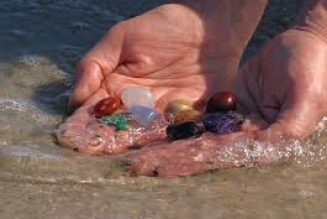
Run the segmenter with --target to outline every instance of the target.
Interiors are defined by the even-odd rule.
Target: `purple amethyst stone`
[[[211,113],[204,116],[203,122],[204,126],[207,131],[214,132],[218,134],[226,134],[234,132],[239,131],[244,120],[244,116],[234,111],[230,111],[228,112],[221,112]]]

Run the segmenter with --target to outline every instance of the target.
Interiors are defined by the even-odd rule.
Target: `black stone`
[[[187,122],[176,124],[169,125],[166,130],[167,135],[170,139],[174,140],[190,138],[190,137],[199,135],[201,132],[200,128],[193,122],[189,121],[190,122]]]

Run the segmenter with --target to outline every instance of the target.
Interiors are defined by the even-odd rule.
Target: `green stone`
[[[116,130],[127,130],[128,120],[122,117],[119,117],[121,118],[117,120],[116,125]]]
[[[104,123],[109,126],[115,126],[116,130],[118,131],[123,130],[127,130],[128,121],[127,117],[126,119],[123,115],[113,115],[111,116],[105,116],[101,118],[103,122]]]
[[[102,123],[106,123],[104,124],[111,126],[115,126],[117,122],[117,121],[119,118],[120,117],[115,115],[113,116],[105,116],[100,119],[104,122]]]

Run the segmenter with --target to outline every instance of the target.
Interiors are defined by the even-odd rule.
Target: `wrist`
[[[168,0],[167,2],[174,5],[179,5],[193,11],[203,23],[205,43],[209,49],[216,49],[217,47],[221,47],[221,43],[228,44],[228,56],[232,55],[232,56],[236,55],[240,57],[247,44],[255,30],[260,20],[268,1],[269,0],[255,0],[251,1],[237,0],[222,0],[218,1],[206,0],[201,1],[195,0]]]
[[[295,28],[307,31],[312,33],[318,37],[324,39],[322,40],[327,41],[327,0],[309,0],[304,3],[304,4],[295,26]]]

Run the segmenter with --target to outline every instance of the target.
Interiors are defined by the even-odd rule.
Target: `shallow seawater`
[[[74,80],[74,66],[77,60],[100,38],[104,31],[117,22],[155,5],[159,1],[113,1],[109,2],[85,0],[66,1],[16,0],[1,0],[0,5],[0,194],[0,218],[141,218],[261,218],[326,218],[327,186],[326,168],[327,162],[324,158],[326,154],[327,136],[325,129],[306,142],[297,144],[293,152],[297,157],[288,162],[260,167],[242,168],[218,171],[194,177],[167,179],[147,177],[133,177],[129,175],[119,161],[106,156],[94,157],[82,155],[58,146],[53,135],[57,126],[67,114],[67,104],[69,92]],[[278,6],[272,6],[272,10],[267,12],[268,18],[250,46],[250,53],[263,40],[268,39],[294,18],[294,11],[299,1],[287,4],[276,1]],[[290,13],[287,21],[284,15],[281,26],[275,25],[273,31],[268,27],[278,21],[271,14]]]

